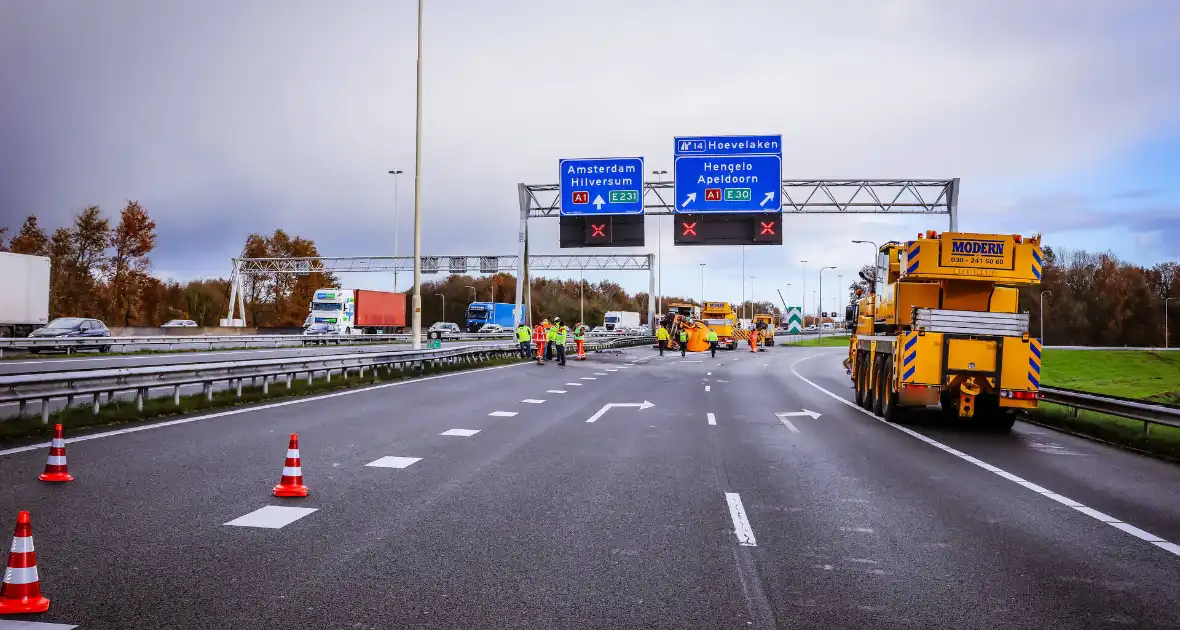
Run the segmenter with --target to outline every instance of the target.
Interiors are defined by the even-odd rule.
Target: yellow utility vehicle
[[[886,243],[879,249],[875,277],[862,277],[871,287],[869,295],[848,308],[845,319],[856,326],[845,365],[854,383],[856,403],[891,422],[901,422],[908,408],[940,404],[946,416],[976,419],[1003,433],[1012,428],[1017,410],[1037,407],[1041,360],[1041,341],[1030,337],[1028,312],[1018,312],[1018,287],[1040,284],[1043,255],[1040,236],[936,232],[931,230],[911,241]]]
[[[752,317],[755,328],[759,335],[758,342],[758,346],[773,346],[775,331],[777,327],[777,322],[774,314],[756,314]]]
[[[724,347],[732,350],[737,348],[737,337],[735,331],[738,323],[736,314],[728,302],[705,302],[701,317],[703,323],[717,334],[718,340],[718,347]]]

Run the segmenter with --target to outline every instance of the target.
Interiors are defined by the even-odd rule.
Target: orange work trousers
[[[577,358],[580,360],[585,360],[584,340],[580,339],[576,340],[577,354]]]

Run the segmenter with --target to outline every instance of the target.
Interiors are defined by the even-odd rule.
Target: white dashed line
[[[439,434],[443,436],[449,436],[470,437],[475,435],[480,432],[480,430],[464,429],[450,429]]]
[[[712,374],[712,372],[711,371],[706,373],[706,376],[711,376]]]
[[[715,414],[713,413],[707,413],[707,421],[708,425],[713,425],[715,426],[717,424]]]
[[[725,495],[729,508],[732,521],[734,525],[734,532],[740,546],[756,546],[756,540],[745,513],[739,494],[728,492]]]
[[[516,412],[504,411],[494,411],[488,414],[489,416],[500,417],[512,417],[518,414]]]
[[[795,367],[800,363],[823,355],[814,355],[797,360],[790,365],[790,371],[799,379],[841,403],[880,422],[956,457],[1056,501],[1090,517],[1137,537],[1175,555],[1180,556],[1180,546],[1086,506],[1080,503],[1025,480],[1015,475],[944,444],[906,427],[887,422],[883,419],[817,384],[799,373]]]
[[[595,372],[594,374],[597,376],[605,376],[608,375],[604,372]]]
[[[405,468],[421,460],[423,458],[415,457],[393,456],[385,456],[364,465],[368,467],[393,468],[400,469]]]
[[[858,527],[839,527],[840,531],[848,532],[863,533],[874,533],[874,529],[870,528]]]
[[[595,377],[581,377],[581,380],[597,380],[597,378]]]
[[[705,391],[708,392],[712,391],[711,390],[711,386],[710,385],[706,385],[705,387]]]
[[[583,385],[584,384],[579,383],[569,382],[570,383],[565,383],[565,385],[570,386],[579,387]]]
[[[230,526],[249,527],[279,529],[316,511],[318,508],[306,508],[268,505],[224,524]]]
[[[525,399],[520,401],[521,403],[532,404],[541,404],[547,401],[543,399]]]
[[[547,390],[546,393],[560,394],[564,394],[567,393],[567,390]]]
[[[620,371],[617,369],[605,369],[606,372],[615,372]]]

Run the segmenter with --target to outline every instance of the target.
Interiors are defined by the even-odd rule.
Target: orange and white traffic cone
[[[15,614],[40,613],[47,612],[51,602],[41,595],[29,512],[20,510],[18,517],[8,562],[0,588],[0,615]]]
[[[273,492],[275,497],[306,497],[309,493],[309,489],[303,483],[301,468],[301,460],[299,452],[297,434],[293,433],[290,437],[289,445],[281,478],[280,483],[274,487]]]
[[[62,424],[56,424],[54,436],[52,440],[49,453],[44,471],[39,477],[40,480],[50,482],[66,482],[74,480],[73,476],[69,474],[68,470],[64,436]]]

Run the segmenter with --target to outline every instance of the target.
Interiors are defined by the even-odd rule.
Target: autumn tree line
[[[97,317],[111,326],[157,326],[171,319],[191,319],[204,326],[216,326],[228,311],[230,282],[228,278],[162,279],[152,273],[151,255],[157,243],[156,224],[142,204],[129,200],[116,217],[107,216],[97,205],[82,209],[68,225],[46,228],[31,214],[16,228],[0,226],[0,251],[46,256],[51,260],[50,317],[73,316]],[[1172,345],[1176,345],[1180,321],[1180,266],[1174,260],[1146,267],[1129,263],[1110,253],[1093,253],[1082,250],[1060,251],[1046,246],[1041,286],[1022,288],[1020,306],[1030,313],[1032,334],[1040,336],[1041,294],[1044,290],[1044,335],[1049,345],[1160,346],[1164,343],[1165,298],[1174,297],[1169,309]],[[607,310],[638,311],[646,322],[647,293],[630,294],[614,281],[590,282],[533,277],[531,284],[533,320],[556,317],[573,322],[582,314],[590,325],[600,325]],[[340,285],[338,279],[328,273],[299,275],[249,276],[244,283],[247,327],[300,327],[304,321],[315,289]],[[504,273],[487,276],[445,275],[422,283],[423,322],[448,321],[463,324],[467,305],[473,301],[515,301],[516,278]],[[250,234],[241,252],[247,257],[319,257],[314,241],[279,230],[269,235]],[[748,305],[753,312],[781,312],[771,301]],[[848,287],[850,302],[865,285],[858,281]],[[664,297],[664,305],[677,302],[698,303],[690,298]]]

